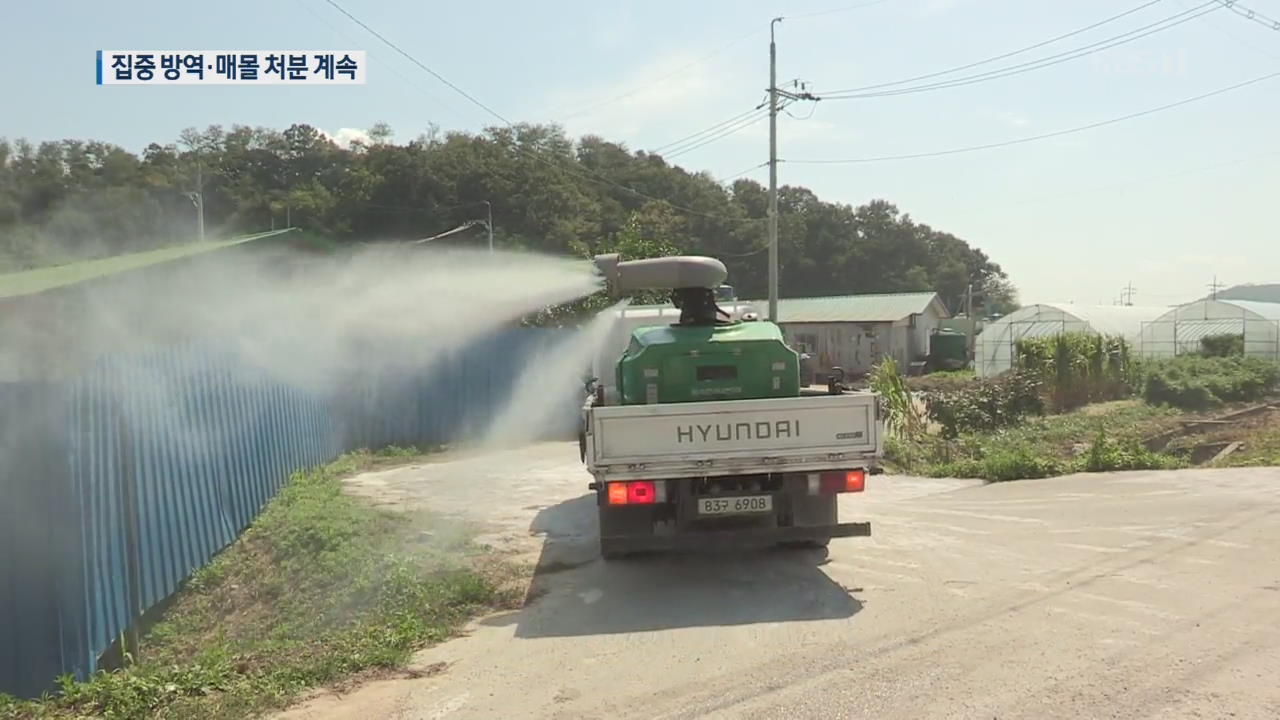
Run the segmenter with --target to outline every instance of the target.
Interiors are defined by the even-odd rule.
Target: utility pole
[[[776,80],[776,44],[774,36],[775,25],[782,21],[783,17],[776,17],[770,21],[770,65],[769,88],[769,189],[768,222],[769,262],[768,275],[769,305],[768,318],[770,322],[776,323],[778,319],[777,307],[778,303],[779,264],[778,251],[777,142],[778,90]]]
[[[1212,283],[1208,286],[1211,290],[1211,299],[1216,301],[1217,292],[1225,287],[1225,285],[1218,282],[1215,273]]]
[[[778,319],[777,309],[779,292],[778,203],[777,170],[778,166],[777,147],[777,117],[779,109],[779,97],[790,101],[805,100],[817,101],[821,99],[807,91],[802,83],[798,83],[800,92],[783,91],[778,88],[776,79],[777,59],[775,35],[775,26],[782,21],[784,17],[776,17],[770,21],[770,64],[768,93],[769,115],[769,181],[768,216],[769,270],[768,275],[769,297],[769,320],[776,323]]]
[[[1136,290],[1133,286],[1131,280],[1122,290],[1121,296],[1123,305],[1128,306],[1133,306],[1133,297]]]

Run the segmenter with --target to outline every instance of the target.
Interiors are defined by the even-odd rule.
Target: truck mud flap
[[[725,549],[781,543],[795,543],[841,537],[865,537],[871,535],[871,527],[869,522],[843,523],[831,526],[794,527],[750,529],[726,531],[695,531],[664,535],[632,536],[613,536],[604,538],[611,551],[618,552],[705,549]]]

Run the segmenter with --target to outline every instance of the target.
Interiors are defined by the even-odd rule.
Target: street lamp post
[[[486,226],[488,233],[488,248],[490,253],[493,253],[494,248],[493,239],[493,227],[492,210],[490,201],[486,200],[484,202],[487,209],[487,217]]]
[[[198,242],[203,243],[205,239],[204,213],[202,192],[197,191],[195,192],[189,192],[188,196],[192,203],[196,211],[198,236]]]

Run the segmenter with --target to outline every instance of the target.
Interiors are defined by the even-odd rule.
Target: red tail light
[[[865,472],[861,469],[845,471],[820,473],[818,487],[819,492],[826,494],[849,492],[862,492],[865,487]]]
[[[627,482],[612,482],[607,485],[607,500],[609,505],[648,504],[656,503],[656,496],[655,483],[651,481],[631,481]]]
[[[628,504],[651,504],[655,502],[655,490],[653,481],[633,481],[627,483],[627,500]]]

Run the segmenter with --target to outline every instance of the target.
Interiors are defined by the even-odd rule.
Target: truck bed
[[[650,479],[729,475],[746,472],[798,472],[840,468],[876,460],[882,449],[877,399],[873,393],[855,392],[835,395],[771,399],[592,407],[584,407],[585,461],[592,474],[603,480]]]

